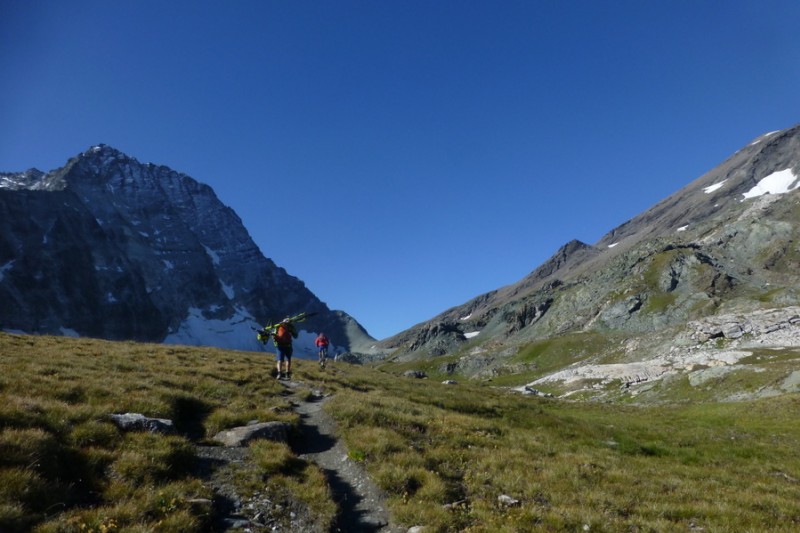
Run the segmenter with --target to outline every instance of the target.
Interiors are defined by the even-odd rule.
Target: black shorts
[[[277,346],[278,354],[278,360],[282,362],[285,358],[287,361],[291,360],[292,355],[293,351],[293,347],[291,345],[285,346],[281,346]]]

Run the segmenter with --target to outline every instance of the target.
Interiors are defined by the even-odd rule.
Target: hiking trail
[[[350,458],[343,442],[337,437],[335,420],[323,410],[323,405],[331,398],[313,390],[308,394],[307,384],[301,381],[289,380],[282,382],[300,419],[298,430],[290,440],[291,449],[299,458],[316,464],[326,475],[334,500],[339,508],[339,513],[330,533],[405,533],[408,529],[391,524],[385,495],[370,478],[362,466]],[[237,473],[250,467],[250,449],[219,446],[197,446],[198,469],[214,491],[213,514],[215,518],[213,528],[214,532],[245,531],[253,533],[270,532],[293,532],[324,533],[302,507],[289,502],[275,502],[259,492],[246,499],[238,494],[234,483]]]
[[[390,518],[384,493],[375,485],[362,466],[351,459],[344,444],[336,435],[336,426],[334,420],[323,409],[324,403],[330,398],[312,391],[311,400],[295,400],[295,412],[300,415],[300,439],[294,443],[293,449],[300,458],[316,463],[327,476],[334,498],[340,509],[340,514],[333,530],[344,533],[393,533],[406,532],[405,528],[390,525]],[[300,382],[288,381],[285,385],[291,389],[299,386]]]

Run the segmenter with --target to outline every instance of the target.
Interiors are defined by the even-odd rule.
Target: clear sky
[[[800,1],[639,0],[453,1],[424,0],[326,1],[0,0],[0,171],[53,170],[94,144],[106,143],[145,163],[163,164],[212,186],[221,200],[236,211],[263,253],[302,281],[330,307],[351,313],[376,338],[385,338],[478,295],[521,279],[572,238],[592,244],[609,231],[705,173],[758,135],[800,123]]]

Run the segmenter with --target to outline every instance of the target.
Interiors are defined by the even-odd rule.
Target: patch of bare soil
[[[196,452],[199,473],[213,490],[214,495],[209,512],[212,518],[211,531],[216,532],[241,531],[251,533],[274,532],[320,532],[302,505],[288,500],[276,501],[259,492],[245,498],[237,492],[235,481],[240,472],[252,468],[250,453],[247,447],[197,446]]]

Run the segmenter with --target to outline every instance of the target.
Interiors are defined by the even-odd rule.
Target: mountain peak
[[[0,173],[0,189],[4,189],[15,190],[33,188],[41,179],[44,173],[34,167],[23,172]]]
[[[119,150],[106,144],[102,143],[89,148],[80,155],[84,157],[99,157],[106,158],[110,157],[116,159],[134,159]]]
[[[261,322],[304,311],[318,315],[305,322],[296,349],[297,355],[314,355],[315,332],[326,330],[340,351],[350,351],[353,346],[375,342],[352,318],[333,312],[299,281],[262,254],[233,210],[221,203],[210,187],[163,165],[145,164],[106,144],[98,144],[71,158],[64,166],[50,172],[0,173],[0,188],[10,189],[0,196],[0,302],[0,326],[8,330],[226,347],[238,349],[264,349],[251,330]]]

